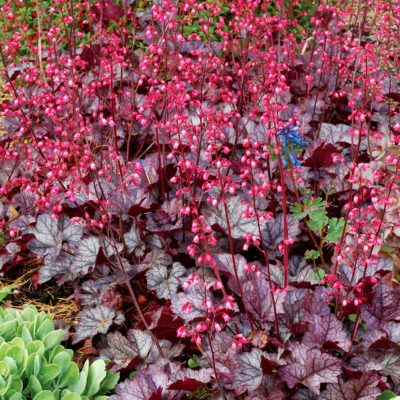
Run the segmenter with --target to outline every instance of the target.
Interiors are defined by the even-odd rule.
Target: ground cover
[[[121,378],[111,395],[114,400],[149,399],[385,399],[400,393],[400,278],[399,143],[400,126],[399,61],[399,1],[156,1],[104,0],[89,2],[61,1],[3,1],[0,55],[3,65],[2,132],[0,138],[0,253],[2,284],[15,287],[2,303],[4,308],[24,309],[28,303],[53,315],[60,327],[70,331],[65,346],[75,350],[74,359],[80,368],[98,358],[111,360],[106,367]]]

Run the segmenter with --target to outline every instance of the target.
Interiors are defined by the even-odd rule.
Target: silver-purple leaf
[[[236,394],[243,394],[246,390],[252,391],[256,390],[261,384],[263,375],[262,370],[260,365],[262,352],[260,349],[252,349],[251,352],[243,352],[238,354],[237,359],[239,363],[240,367],[235,371],[233,383]]]
[[[70,267],[74,258],[71,254],[67,253],[62,250],[59,255],[55,259],[50,259],[45,258],[45,262],[43,267],[39,271],[39,284],[45,283],[54,277],[58,277],[57,281],[59,285],[60,285],[68,281],[72,281],[79,277],[80,275],[71,272]]]
[[[327,385],[327,389],[321,393],[321,400],[376,400],[382,391],[378,388],[379,378],[378,374],[371,372],[369,373],[364,373],[359,380],[351,379],[345,382],[339,376],[338,383]]]
[[[78,250],[76,255],[71,265],[71,272],[77,274],[86,275],[90,269],[95,267],[96,260],[100,246],[100,242],[98,237],[94,236],[91,236],[82,240],[79,244]]]
[[[140,236],[139,232],[134,224],[132,224],[131,229],[125,234],[124,235],[124,239],[127,249],[127,250],[130,255],[133,251],[135,255],[135,256],[139,257],[144,255],[145,251],[145,245],[141,239]]]
[[[132,346],[130,341],[124,336],[120,332],[116,331],[107,335],[107,342],[110,350],[113,356],[112,361],[118,364],[118,369],[126,367],[137,355],[138,357],[137,349]]]
[[[100,333],[105,334],[113,324],[121,324],[124,320],[123,314],[119,311],[100,305],[93,308],[86,308],[78,314],[79,320],[73,340],[73,344],[77,343],[87,338],[90,338]]]
[[[226,202],[228,212],[229,224],[232,237],[238,239],[242,238],[247,233],[253,234],[259,236],[258,226],[254,218],[243,218],[242,216],[246,209],[246,205],[242,205],[242,199],[238,196],[234,197],[229,197]],[[224,205],[221,201],[217,207],[211,207],[205,211],[206,218],[208,218],[207,222],[211,225],[218,224],[227,234],[229,230],[228,227],[227,218]],[[265,222],[261,223],[261,230],[264,226]]]
[[[58,256],[62,248],[62,243],[64,239],[63,233],[59,230],[58,225],[58,219],[52,219],[49,214],[41,214],[38,218],[36,225],[32,232],[35,236],[35,239],[30,240],[27,247],[39,257],[50,256],[48,257],[54,258]]]
[[[172,295],[176,293],[179,286],[179,280],[177,280],[187,272],[183,265],[176,261],[170,269],[163,265],[159,266],[153,266],[147,270],[146,274],[147,286],[149,290],[155,290],[158,298],[162,299],[171,299]]]

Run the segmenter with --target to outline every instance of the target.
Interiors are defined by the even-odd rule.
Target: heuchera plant
[[[400,347],[399,230],[399,42],[400,1],[319,1],[308,9],[307,1],[192,0],[143,2],[100,0],[96,2],[56,0],[41,15],[35,40],[31,41],[24,30],[6,38],[0,47],[5,87],[12,97],[2,105],[4,135],[0,137],[0,181],[1,265],[4,272],[35,256],[41,268],[31,277],[37,286],[53,279],[59,284],[74,283],[74,297],[81,311],[73,342],[89,344],[96,355],[113,360],[107,365],[114,371],[136,371],[132,378],[118,384],[113,399],[176,399],[190,393],[194,398],[297,399],[376,399],[384,389],[399,393]],[[18,50],[29,46],[29,56],[17,57]],[[2,7],[2,14],[11,12],[12,0]],[[298,21],[307,17],[310,25],[305,29]]]

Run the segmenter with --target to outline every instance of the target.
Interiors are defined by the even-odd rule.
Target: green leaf
[[[388,399],[396,400],[400,400],[400,396],[398,396],[394,393],[392,391],[386,390],[376,399],[379,400],[390,400]]]
[[[24,356],[25,354],[24,349],[21,349],[21,347],[14,345],[16,346],[11,346],[6,353],[6,357],[7,356],[13,359],[17,364],[21,364],[23,361]]]
[[[0,376],[3,378],[7,378],[10,374],[10,368],[8,364],[4,361],[0,361]]]
[[[113,390],[118,382],[120,377],[120,373],[113,373],[109,370],[107,371],[106,372],[106,376],[101,383],[99,392],[97,393],[101,395],[107,393],[111,390]],[[96,396],[97,400],[99,400],[99,396]]]
[[[68,386],[68,389],[81,395],[82,395],[85,389],[87,381],[87,372],[83,370],[80,373],[79,378],[77,382],[73,384]]]
[[[0,301],[1,303],[4,299],[12,290],[13,289],[11,285],[7,285],[9,286],[3,287],[0,291]]]
[[[59,376],[61,371],[61,367],[57,364],[43,364],[45,365],[41,365],[39,375],[38,373],[38,378],[40,381],[42,385],[53,380],[58,376]]]
[[[38,354],[36,353],[32,353],[34,354],[30,354],[28,357],[26,368],[26,372],[27,376],[31,376],[32,375],[37,376],[40,370],[40,359]]]
[[[61,352],[57,354],[52,361],[53,363],[58,364],[61,368],[61,375],[63,376],[66,371],[68,371],[69,368],[71,364],[71,358],[68,352]]]
[[[18,377],[14,375],[13,376],[13,377],[10,388],[10,391],[21,392],[23,391],[23,385],[22,380]]]
[[[32,396],[42,391],[42,387],[41,384],[36,376],[32,375],[29,378],[29,392],[30,392]]]
[[[84,394],[90,398],[92,398],[99,391],[101,382],[106,377],[105,364],[104,360],[96,360],[90,365],[89,370],[88,376],[87,383]]]
[[[7,400],[23,400],[23,396],[22,393],[15,393]]]
[[[43,339],[43,342],[46,350],[52,349],[53,348],[60,343],[64,335],[64,330],[60,329],[49,332],[45,335]]]
[[[38,339],[43,339],[45,335],[52,331],[54,327],[53,321],[50,319],[44,319],[38,328],[37,328],[35,337],[40,338]]]
[[[313,279],[321,280],[323,279],[325,275],[325,271],[323,269],[319,269],[319,270],[315,272],[316,271],[313,271],[312,276]]]
[[[192,359],[191,357],[188,361],[188,366],[193,369],[194,368],[200,367],[199,366],[199,365],[196,361],[196,359],[199,357],[196,355],[194,355]]]
[[[39,340],[35,340],[35,341],[29,343],[26,347],[28,354],[32,354],[36,353],[40,355],[43,355],[45,350],[43,343]]]
[[[51,391],[47,390],[43,391],[42,391],[35,396],[33,400],[56,400],[55,397]]]
[[[340,218],[331,218],[329,219],[328,228],[325,238],[326,241],[330,243],[334,244],[340,239],[343,232],[344,226],[344,218],[342,217]],[[346,232],[347,230],[348,226],[347,228],[346,226]]]
[[[75,393],[68,393],[64,395],[61,398],[61,400],[81,400],[81,396],[79,394]],[[98,400],[97,398],[96,400]]]
[[[7,321],[0,324],[0,336],[4,337],[5,342],[6,341],[12,340],[10,339],[15,336],[15,334],[17,327],[17,320],[9,320],[11,321]]]
[[[12,379],[12,375],[11,375],[6,379],[2,379],[4,378],[0,377],[0,396],[2,396],[7,393],[10,387]]]
[[[314,260],[319,258],[320,256],[320,254],[318,250],[307,250],[304,255],[305,259],[314,259]]]
[[[25,345],[27,345],[33,341],[32,337],[27,327],[25,326],[23,326],[21,334],[21,336],[24,341]]]
[[[23,320],[32,322],[36,319],[38,314],[36,309],[35,309],[31,307],[26,307],[20,314],[23,319]]]
[[[63,375],[61,380],[59,384],[59,387],[70,387],[73,385],[77,384],[80,378],[79,370],[78,366],[74,363],[71,363],[68,368],[68,369]],[[83,388],[84,390],[84,385]],[[77,392],[80,393],[82,392]]]

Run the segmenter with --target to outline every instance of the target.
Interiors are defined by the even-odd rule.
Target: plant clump
[[[73,351],[60,344],[64,335],[64,330],[60,329],[55,330],[51,317],[43,312],[39,313],[34,307],[30,306],[21,311],[10,308],[0,311],[0,399],[5,400],[85,400],[93,399],[104,400],[108,398],[107,393],[114,388],[119,378],[119,374],[113,374],[106,370],[106,362],[102,360],[95,360],[90,366],[88,359],[80,371],[76,363],[72,361]]]

